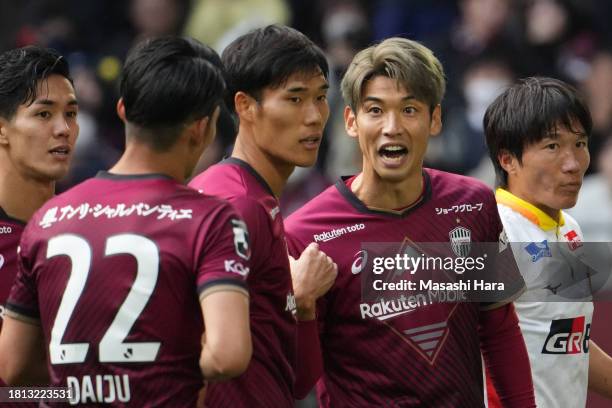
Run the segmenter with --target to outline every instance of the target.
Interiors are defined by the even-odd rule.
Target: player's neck
[[[282,191],[286,184],[289,177],[296,166],[283,162],[281,162],[260,149],[253,143],[248,141],[253,139],[239,131],[233,151],[231,156],[242,160],[249,164],[267,183],[276,197],[280,197]]]
[[[552,208],[538,203],[528,194],[524,192],[522,188],[509,180],[507,191],[516,197],[521,199],[537,208],[543,212],[556,222],[559,223],[561,216],[561,210]]]
[[[364,203],[367,207],[388,210],[394,210],[408,207],[416,201],[422,195],[423,187],[423,177],[420,172],[399,182],[392,182],[381,179],[374,171],[369,171],[365,170],[352,182],[351,189],[358,199]]]
[[[146,145],[141,143],[131,142],[126,144],[126,149],[118,161],[113,167],[109,169],[110,173],[126,175],[161,174],[166,175],[182,183],[186,180],[184,160],[180,160],[178,153],[174,150],[163,152],[156,152]]]
[[[7,214],[16,219],[26,222],[31,218],[35,211],[39,209],[42,205],[54,195],[55,189],[55,181],[40,181],[25,177],[14,169],[4,169],[0,176],[0,205]]]

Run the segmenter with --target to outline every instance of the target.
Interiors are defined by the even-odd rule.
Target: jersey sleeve
[[[486,196],[488,199],[486,203],[487,213],[486,212],[487,228],[486,239],[490,255],[489,262],[488,272],[494,275],[488,279],[491,281],[504,283],[505,289],[502,297],[491,302],[482,302],[480,307],[484,310],[490,310],[502,307],[518,298],[526,289],[525,282],[521,274],[512,251],[512,247],[509,243],[498,212],[495,197],[492,193]]]
[[[320,336],[324,333],[324,324],[326,305],[326,294],[317,300],[317,316],[315,320],[297,323],[295,374],[296,376],[294,386],[294,397],[298,399],[304,399],[313,388],[323,374],[323,360]],[[309,243],[301,242],[289,229],[286,233],[286,240],[289,254],[295,258],[299,258],[302,252]]]
[[[235,290],[247,293],[246,279],[250,271],[251,248],[249,242],[249,236],[246,224],[236,213],[227,202],[210,215],[213,221],[202,227],[198,235],[200,241],[196,247],[198,248],[196,270],[197,288],[200,299],[215,291],[224,290]]]
[[[535,407],[534,391],[528,354],[513,305],[509,303],[497,309],[481,312],[478,332],[481,343],[481,349],[485,361],[487,376],[491,380],[504,407]]]
[[[40,316],[36,280],[34,252],[30,244],[32,240],[31,238],[35,233],[35,228],[32,224],[25,229],[21,238],[20,245],[18,249],[17,263],[18,270],[6,304],[6,314],[14,318],[24,321],[38,323]]]

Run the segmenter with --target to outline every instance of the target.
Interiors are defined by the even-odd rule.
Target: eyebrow
[[[366,96],[363,100],[363,102],[373,101],[374,102],[382,102],[384,101],[380,98],[373,96]],[[408,95],[406,96],[401,98],[402,101],[415,100],[416,100],[416,97],[413,95]]]
[[[34,104],[39,105],[54,105],[56,102],[52,100],[46,99],[41,99],[34,101],[33,105]],[[78,107],[78,103],[76,99],[71,99],[68,103],[68,105],[77,105]]]
[[[307,91],[307,88],[306,87],[296,86],[297,87],[288,88],[287,91],[290,92],[303,92]],[[328,83],[326,83],[319,87],[319,90],[326,90],[330,87]]]

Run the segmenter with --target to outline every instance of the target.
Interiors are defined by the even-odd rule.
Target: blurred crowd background
[[[591,163],[578,206],[573,211],[584,229],[587,240],[612,241],[612,23],[612,0],[190,0],[0,0],[0,51],[31,44],[53,47],[66,56],[70,62],[79,100],[81,130],[72,171],[59,187],[61,191],[113,164],[123,147],[123,128],[115,113],[118,74],[129,47],[144,38],[169,34],[188,35],[212,46],[220,52],[233,39],[252,28],[271,23],[287,24],[305,33],[326,51],[331,65],[329,98],[331,113],[317,166],[311,169],[296,169],[282,199],[283,213],[287,215],[326,187],[339,176],[357,172],[361,164],[356,142],[345,135],[342,115],[344,105],[337,87],[342,75],[356,51],[388,36],[405,36],[422,42],[436,53],[446,69],[448,86],[443,105],[443,134],[431,140],[426,159],[427,166],[477,177],[494,186],[494,174],[486,150],[482,128],[482,117],[487,106],[505,86],[520,77],[539,75],[552,76],[574,84],[584,94],[593,115],[594,129],[590,142]],[[220,131],[213,147],[205,154],[199,166],[200,171],[230,153],[234,136],[232,122],[219,123]]]

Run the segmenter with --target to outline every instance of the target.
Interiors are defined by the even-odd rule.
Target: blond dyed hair
[[[398,85],[402,85],[414,95],[416,99],[427,103],[432,111],[443,100],[446,84],[445,77],[442,65],[430,49],[415,41],[403,38],[393,37],[365,49],[355,55],[341,82],[341,91],[345,102],[355,113],[362,102],[362,93],[366,83],[371,79],[378,76],[383,76],[397,80]]]

